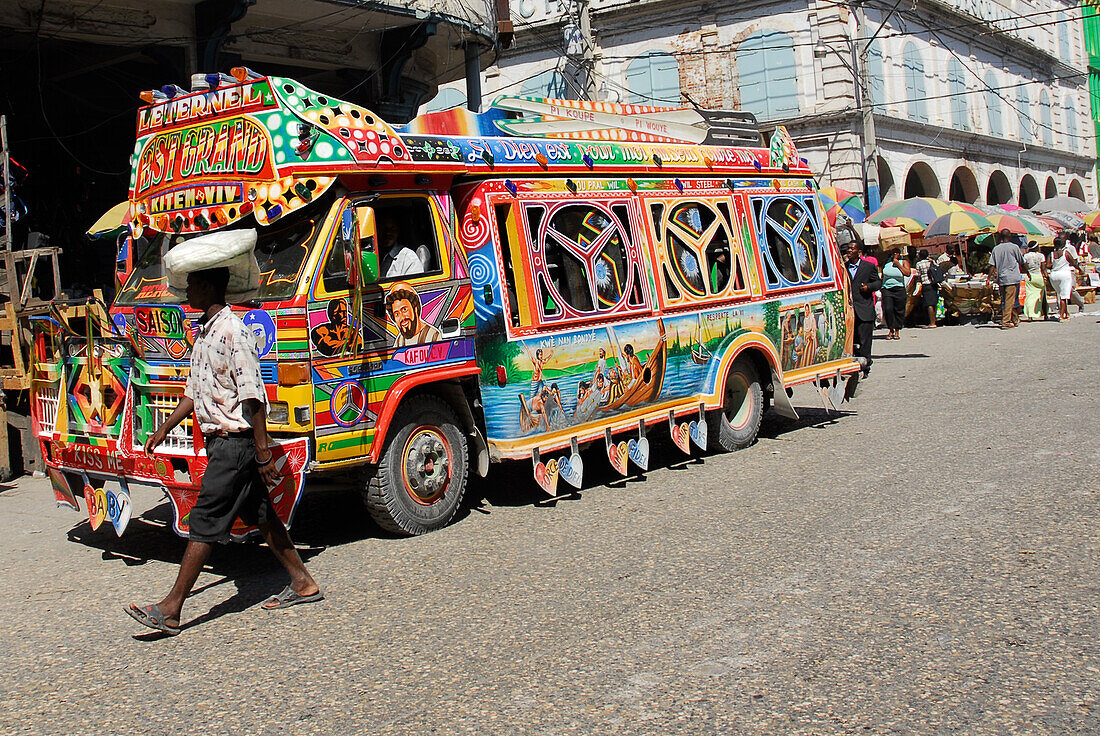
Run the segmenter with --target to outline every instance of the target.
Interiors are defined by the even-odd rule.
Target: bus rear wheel
[[[749,447],[756,439],[760,428],[764,405],[763,391],[756,370],[748,359],[738,358],[731,367],[726,379],[723,407],[708,414],[708,434],[714,450],[729,452]]]
[[[444,527],[453,519],[461,504],[466,488],[468,468],[466,440],[453,409],[442,399],[434,394],[411,397],[398,409],[378,467],[367,483],[364,496],[367,509],[377,524],[387,531],[405,535],[418,535]]]

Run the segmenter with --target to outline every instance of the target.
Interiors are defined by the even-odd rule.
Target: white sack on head
[[[255,297],[260,285],[259,265],[253,252],[258,238],[255,228],[215,232],[190,239],[170,250],[163,258],[169,289],[178,295],[182,295],[186,289],[186,278],[189,273],[214,268],[224,267],[229,269],[230,276],[226,291],[226,299],[230,302],[241,302]]]

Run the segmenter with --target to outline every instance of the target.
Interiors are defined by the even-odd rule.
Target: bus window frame
[[[837,285],[838,265],[833,256],[833,250],[825,223],[813,189],[805,187],[794,190],[781,189],[777,192],[774,187],[769,189],[757,188],[739,191],[738,196],[743,198],[751,233],[754,239],[755,255],[758,260],[762,295],[767,296],[826,291]],[[802,205],[807,209],[822,258],[817,267],[813,279],[794,284],[772,286],[767,278],[768,266],[766,261],[770,256],[763,251],[770,247],[767,242],[767,233],[758,229],[757,217],[753,205],[753,200],[764,200],[764,216],[773,201],[784,198],[800,200]],[[827,261],[831,274],[827,277],[821,275],[821,262]]]
[[[711,189],[686,189],[673,198],[659,191],[639,198],[644,214],[644,226],[651,235],[654,284],[662,312],[673,313],[706,307],[721,306],[747,302],[759,295],[759,282],[756,278],[749,245],[745,244],[742,231],[737,227],[738,210],[736,200],[729,193]],[[734,290],[732,274],[725,288],[718,293],[699,296],[682,290],[683,284],[673,275],[682,294],[677,298],[669,294],[664,280],[666,268],[670,267],[668,249],[664,236],[673,211],[682,204],[702,204],[708,207],[716,219],[726,226],[732,258],[740,256],[743,282],[742,290]],[[659,203],[662,207],[659,226],[653,219],[653,207]],[[728,205],[732,222],[727,222],[719,206],[719,202]],[[693,182],[684,182],[688,187]]]
[[[396,277],[390,279],[380,278],[376,283],[364,285],[364,289],[383,288],[392,283],[401,282],[421,283],[424,279],[443,280],[451,278],[451,259],[448,249],[452,245],[445,237],[442,214],[433,197],[442,195],[442,192],[404,191],[380,194],[377,199],[369,205],[373,207],[376,202],[391,199],[404,199],[419,198],[427,200],[433,221],[440,268],[432,271],[419,274]],[[350,193],[337,203],[334,219],[318,261],[312,265],[312,281],[309,300],[317,302],[350,296],[351,287],[330,291],[324,286],[323,269],[336,244],[341,219],[347,208],[355,209],[353,202],[364,197],[367,193]]]
[[[526,192],[512,199],[521,215],[515,216],[518,239],[513,245],[513,265],[518,257],[523,264],[524,280],[522,292],[517,282],[517,295],[520,300],[521,325],[515,328],[506,320],[508,334],[516,336],[525,336],[602,325],[626,319],[644,318],[658,313],[658,304],[643,275],[652,263],[652,254],[647,244],[637,242],[646,236],[644,225],[640,226],[637,199],[628,191],[585,191],[582,196],[575,195],[559,182],[561,188],[536,193]],[[612,208],[619,205],[626,207],[628,231],[622,234],[625,240],[623,248],[627,264],[627,279],[620,298],[613,308],[606,310],[595,309],[590,313],[554,319],[544,317],[539,302],[537,280],[547,269],[536,267],[545,257],[542,253],[550,220],[559,210],[576,205],[594,207],[607,217],[621,233],[623,224]],[[529,207],[541,205],[547,210],[539,226],[540,248],[536,258],[527,213]],[[639,285],[644,302],[639,308],[630,305],[630,294],[634,287],[635,274],[644,282]],[[502,262],[498,256],[499,272],[506,278]],[[578,312],[569,305],[569,312]]]

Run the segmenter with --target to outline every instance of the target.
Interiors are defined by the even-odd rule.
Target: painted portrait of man
[[[421,319],[422,304],[419,295],[411,286],[404,282],[396,282],[390,289],[385,302],[388,315],[392,323],[397,327],[398,331],[395,347],[400,347],[442,340],[442,335],[437,328]]]
[[[323,356],[329,357],[339,354],[347,344],[353,351],[361,347],[361,342],[357,332],[348,322],[348,307],[345,299],[334,299],[328,303],[327,314],[328,322],[311,329],[310,338],[315,350]]]

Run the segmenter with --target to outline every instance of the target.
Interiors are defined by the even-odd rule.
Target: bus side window
[[[341,224],[338,228],[332,247],[325,261],[322,271],[322,282],[326,292],[331,292],[345,291],[349,288],[347,271],[348,255],[351,249],[347,240],[348,234],[354,232],[356,222],[353,209],[348,209],[343,213]]]
[[[439,248],[436,238],[435,217],[426,197],[391,198],[387,197],[376,201],[373,205],[376,215],[379,264],[381,280],[392,280],[441,273]]]
[[[511,204],[506,203],[494,205],[497,222],[497,227],[500,245],[500,250],[505,272],[504,276],[509,306],[511,323],[513,327],[519,326],[520,318],[518,299],[512,256],[512,244],[509,238],[509,228],[508,219],[511,214]]]
[[[764,201],[753,199],[753,208],[758,231],[758,240],[762,236],[761,249],[766,265],[766,275],[769,285],[782,287],[784,281],[793,284],[813,282],[818,273],[823,255],[820,242],[815,229],[813,214],[816,208],[808,201],[797,200],[791,197],[776,197],[765,205]]]

